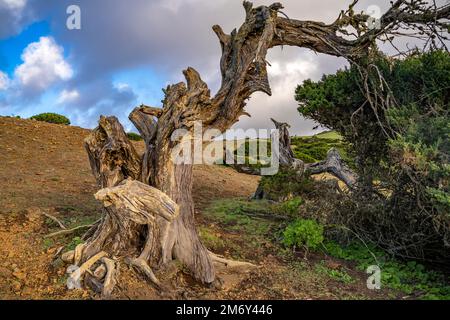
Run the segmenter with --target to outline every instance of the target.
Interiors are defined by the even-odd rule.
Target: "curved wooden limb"
[[[127,259],[126,261],[129,265],[134,267],[136,268],[144,274],[148,280],[152,282],[157,288],[161,288],[161,284],[146,261],[144,259],[140,258],[135,258],[137,259]]]
[[[134,109],[129,115],[129,119],[135,126],[144,140],[146,145],[151,143],[155,136],[157,129],[157,123],[154,118],[154,116],[148,113],[143,111],[142,106]]]
[[[335,176],[339,179],[343,181],[350,189],[354,188],[358,179],[357,174],[352,171],[345,163],[341,157],[337,149],[333,148],[328,151],[327,160],[318,163],[312,164],[306,166],[306,170],[311,174],[329,173]]]
[[[155,188],[151,187],[136,180],[127,179],[115,187],[102,189],[95,194],[95,198],[103,203],[105,207],[113,207],[120,211],[120,219],[129,220],[141,225],[147,225],[155,222],[155,217],[159,216],[170,222],[178,216],[179,212],[178,205],[170,198],[166,194]]]
[[[253,268],[257,268],[258,266],[248,262],[237,261],[225,258],[225,257],[209,252],[212,260],[213,262],[221,264],[229,268],[248,268],[246,269]]]
[[[103,283],[102,297],[106,299],[110,299],[114,288],[117,282],[117,274],[118,270],[116,266],[116,263],[111,259],[104,257],[103,256],[102,261],[106,268],[106,272],[105,279]]]
[[[139,108],[139,112],[140,111],[145,114],[158,118],[162,116],[163,112],[164,111],[160,108],[150,107],[142,104]]]

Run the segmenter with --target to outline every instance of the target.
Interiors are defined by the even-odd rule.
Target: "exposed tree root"
[[[143,273],[150,282],[154,284],[157,288],[161,288],[161,284],[146,261],[144,259],[140,258],[135,258],[137,259],[127,259],[126,262],[127,263],[132,266],[136,268]]]
[[[89,272],[91,267],[98,261],[103,258],[107,256],[107,253],[102,251],[92,257],[80,266],[77,271],[78,271],[76,275],[75,276],[81,277],[83,276],[85,272]]]
[[[258,266],[248,262],[235,261],[235,260],[228,259],[222,256],[209,252],[211,258],[213,262],[226,266],[227,268],[238,269],[244,268],[247,269],[257,268]]]
[[[103,257],[102,260],[106,268],[106,274],[103,286],[102,295],[104,298],[109,299],[111,296],[114,288],[117,282],[116,277],[116,275],[118,271],[118,269],[115,262],[109,258]]]
[[[86,246],[85,244],[81,244],[77,245],[74,251],[73,264],[78,266],[80,264],[83,254],[84,250]]]

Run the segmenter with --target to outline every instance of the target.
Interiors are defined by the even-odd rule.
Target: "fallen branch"
[[[91,228],[98,223],[98,221],[92,224],[79,226],[76,227],[71,229],[67,229],[55,232],[44,236],[44,238],[49,238],[57,236],[62,235],[70,234],[78,230],[87,228]]]
[[[47,213],[43,212],[42,213],[43,215],[57,223],[62,229],[66,230],[67,228],[65,226],[60,220],[53,216]]]
[[[248,262],[234,261],[236,260],[226,259],[225,257],[209,252],[211,257],[212,261],[218,263],[223,264],[227,267],[234,268],[244,267],[249,268],[258,268],[256,267],[258,266]]]

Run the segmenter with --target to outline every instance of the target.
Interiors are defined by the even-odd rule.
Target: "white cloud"
[[[53,38],[49,37],[41,37],[39,41],[29,44],[21,56],[23,63],[15,69],[15,75],[22,85],[34,91],[43,91],[58,81],[62,80],[63,81],[70,79],[73,75],[73,71],[70,65],[65,60],[63,54],[63,48],[57,44]]]
[[[9,86],[10,81],[8,75],[1,71],[0,72],[0,91],[2,90],[6,90]]]
[[[119,91],[129,90],[131,88],[129,84],[120,82],[118,83],[116,83],[112,86]]]
[[[72,91],[67,90],[63,90],[60,94],[58,99],[57,102],[59,104],[70,103],[76,101],[80,96],[79,92],[76,90],[70,90]]]
[[[26,6],[27,2],[27,0],[0,0],[0,6],[5,7],[11,10],[21,10]]]

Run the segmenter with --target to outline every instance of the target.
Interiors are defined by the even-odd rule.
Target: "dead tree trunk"
[[[349,189],[355,188],[358,178],[357,174],[352,171],[345,163],[341,157],[337,149],[333,148],[328,151],[327,158],[326,160],[318,163],[310,164],[306,164],[299,159],[295,158],[291,145],[291,140],[289,132],[289,124],[279,122],[273,119],[271,119],[279,133],[279,147],[278,154],[280,165],[280,170],[289,170],[295,172],[298,176],[309,175],[314,175],[324,173],[330,173],[345,183]],[[252,199],[263,199],[265,196],[265,191],[260,183]],[[243,173],[247,170],[240,168]]]
[[[277,159],[281,168],[290,168],[295,170],[299,172],[299,174],[303,174],[305,165],[301,160],[295,158],[294,154],[291,147],[291,140],[289,132],[290,125],[286,123],[282,123],[272,119],[271,120],[275,125],[275,126],[278,131],[277,135],[272,134],[271,138],[272,146],[275,139],[278,139],[278,148],[272,148],[272,152],[276,154],[275,158]],[[237,171],[245,174],[261,176],[262,174],[261,169],[251,167],[245,164],[239,164],[235,162],[235,163],[229,165]],[[229,150],[224,151],[228,153],[226,156],[227,159],[234,159],[235,157],[231,154]]]
[[[278,3],[254,8],[250,2],[244,1],[246,16],[243,26],[227,35],[217,25],[213,27],[222,47],[222,56],[220,64],[222,84],[216,95],[211,97],[208,87],[193,68],[184,71],[186,82],[169,86],[164,90],[165,98],[161,109],[142,106],[134,110],[130,117],[144,138],[146,145],[145,155],[139,157],[116,118],[101,118],[99,125],[85,141],[92,169],[101,190],[96,195],[104,204],[104,216],[94,233],[85,243],[63,257],[81,268],[75,274],[91,274],[90,282],[98,285],[106,296],[110,295],[114,286],[115,261],[122,258],[142,271],[155,284],[159,284],[151,269],[161,267],[173,259],[181,260],[197,279],[205,283],[212,283],[215,277],[213,261],[223,263],[227,261],[213,256],[200,241],[194,224],[194,206],[192,198],[192,163],[175,164],[172,154],[177,144],[172,138],[181,130],[190,133],[196,121],[201,121],[204,130],[214,128],[223,132],[234,124],[244,112],[246,102],[253,93],[258,91],[272,94],[268,80],[266,56],[268,49],[276,46],[289,45],[310,48],[317,52],[344,57],[354,60],[366,55],[369,49],[375,45],[375,39],[400,23],[425,23],[448,17],[448,8],[429,16],[418,9],[405,10],[406,1],[399,0],[382,18],[380,28],[369,30],[363,28],[369,17],[348,11],[340,15],[337,21],[329,25],[318,22],[294,20],[278,16],[282,5]],[[355,41],[342,36],[350,24],[358,30],[360,35]],[[192,160],[193,154],[188,154],[188,160]],[[292,155],[283,154],[287,159]]]
[[[323,173],[329,173],[333,175],[345,183],[349,189],[353,189],[358,181],[358,175],[349,168],[342,159],[337,149],[333,148],[328,151],[326,160],[318,163],[310,164],[306,165],[306,171],[311,175]]]

